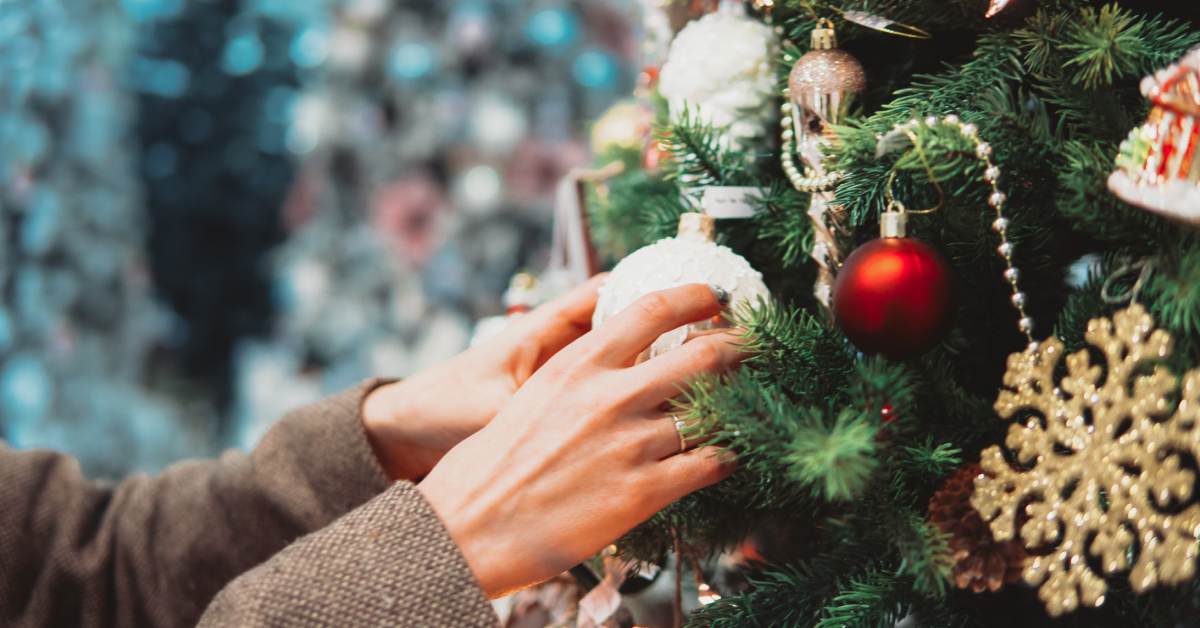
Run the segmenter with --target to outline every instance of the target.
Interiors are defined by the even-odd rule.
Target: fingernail
[[[717,300],[722,306],[728,306],[730,298],[729,292],[719,285],[713,284],[709,284],[710,289]]]

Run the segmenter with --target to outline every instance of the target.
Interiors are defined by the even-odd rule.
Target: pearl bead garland
[[[910,131],[923,125],[929,127],[944,125],[954,128],[966,139],[974,143],[974,154],[984,165],[983,180],[992,188],[987,203],[997,214],[991,228],[998,234],[1001,244],[995,249],[1005,262],[1004,279],[1009,283],[1012,292],[1011,302],[1018,314],[1018,328],[1028,341],[1032,350],[1036,350],[1038,344],[1032,336],[1034,321],[1027,313],[1025,307],[1027,298],[1019,285],[1020,273],[1013,263],[1014,246],[1008,239],[1009,219],[1002,214],[1008,199],[1007,195],[999,189],[1001,170],[992,160],[993,149],[990,144],[980,139],[978,135],[978,127],[970,123],[963,123],[958,116],[951,114],[942,117],[930,116],[922,120],[913,119],[908,122],[898,125],[897,129]]]
[[[807,193],[827,191],[833,190],[842,177],[842,173],[834,171],[819,175],[815,174],[806,168],[805,172],[801,171],[795,160],[794,155],[795,132],[793,128],[792,117],[793,104],[785,101],[781,106],[782,169],[791,183],[798,191]]]

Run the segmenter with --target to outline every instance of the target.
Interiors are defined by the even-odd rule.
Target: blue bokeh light
[[[577,39],[579,27],[578,21],[575,15],[562,7],[555,7],[540,10],[534,13],[529,19],[526,25],[526,34],[530,41],[537,45],[549,48],[555,48],[568,46]]]
[[[309,27],[298,32],[294,38],[289,48],[289,56],[293,63],[302,68],[311,68],[319,66],[326,59],[328,51],[328,37],[324,29]]]
[[[182,11],[184,4],[184,0],[121,0],[121,4],[127,14],[136,21],[143,22],[172,19],[178,16]]]
[[[16,115],[0,118],[0,141],[6,152],[5,158],[24,164],[35,164],[41,161],[46,155],[50,147],[50,141],[49,133],[45,126],[33,117]]]
[[[43,187],[38,193],[33,203],[32,208],[21,227],[20,237],[22,248],[27,252],[33,255],[42,255],[49,251],[55,239],[58,229],[61,203],[58,194],[52,190]]]
[[[572,65],[572,72],[575,79],[581,86],[590,89],[612,89],[617,86],[619,75],[618,61],[610,54],[602,50],[592,49],[583,52],[575,59]]]
[[[263,43],[255,32],[243,32],[229,39],[224,49],[222,57],[222,69],[230,75],[241,76],[252,73],[262,65],[264,58],[264,50]]]
[[[399,81],[411,81],[420,79],[431,74],[436,70],[437,62],[435,52],[428,44],[417,42],[405,42],[397,45],[392,51],[388,60],[388,68],[391,75]]]
[[[183,95],[188,89],[191,79],[190,72],[186,66],[179,62],[171,59],[159,59],[148,57],[137,57],[131,64],[131,74],[134,85],[139,91],[170,99],[176,99]]]
[[[11,347],[14,336],[12,326],[11,318],[7,311],[4,307],[0,306],[0,351],[5,351]]]
[[[52,392],[52,385],[44,364],[35,356],[28,354],[20,354],[9,360],[0,372],[0,405],[4,415],[13,419],[6,427],[9,431],[9,437],[17,447],[24,446],[20,437],[23,431],[43,418],[48,410]]]
[[[266,116],[270,121],[281,124],[289,123],[292,119],[293,113],[298,96],[297,90],[283,86],[277,86],[270,89],[265,97],[264,111]]]

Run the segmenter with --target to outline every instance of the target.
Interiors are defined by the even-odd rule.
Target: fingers
[[[644,419],[644,424],[639,429],[644,432],[642,436],[641,459],[648,462],[658,461],[680,453],[693,443],[686,442],[681,436],[679,429],[676,424],[677,415],[672,413],[656,414],[652,417]]]
[[[590,330],[592,317],[598,298],[598,290],[607,276],[607,272],[593,277],[565,294],[535,309],[518,322],[522,326],[516,335],[523,336],[528,332],[535,334],[535,342],[539,349],[536,368],[564,347],[579,338]]]
[[[630,377],[639,389],[635,401],[654,407],[669,398],[677,396],[689,381],[704,373],[718,374],[733,368],[748,356],[744,351],[742,338],[734,331],[724,330],[719,333],[707,334],[691,340],[678,349],[662,354],[629,369]]]
[[[684,325],[711,317],[719,313],[724,306],[711,288],[705,284],[690,284],[648,294],[609,319],[594,332],[594,340],[600,352],[609,363],[624,366],[632,364],[638,355],[648,347],[662,334]]]
[[[646,490],[651,491],[660,508],[673,502],[686,495],[721,481],[733,473],[736,468],[732,455],[715,446],[704,446],[665,458],[659,462],[649,466],[646,472],[652,475],[648,480]]]

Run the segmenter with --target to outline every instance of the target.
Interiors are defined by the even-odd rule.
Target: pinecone
[[[969,502],[974,490],[974,478],[983,472],[979,464],[971,464],[957,470],[932,497],[929,504],[929,520],[950,537],[949,545],[955,562],[953,573],[954,584],[960,589],[969,589],[976,593],[997,590],[1021,577],[1026,557],[1025,549],[1020,543],[1011,541],[997,542],[988,527]]]

